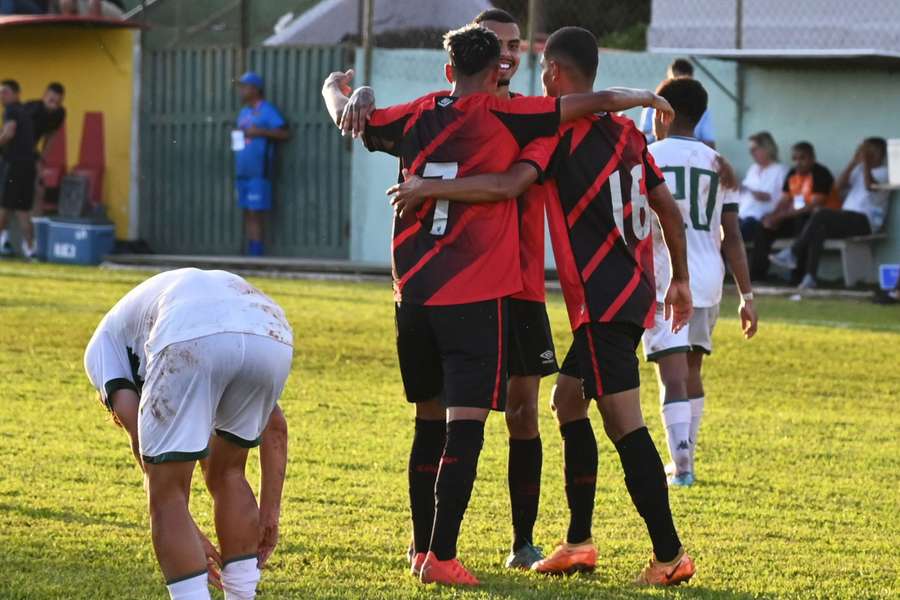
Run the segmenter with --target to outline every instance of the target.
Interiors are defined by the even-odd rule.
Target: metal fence
[[[141,192],[140,236],[159,252],[201,254],[240,254],[243,237],[241,215],[234,196],[233,157],[229,147],[230,135],[239,107],[233,83],[241,68],[241,52],[233,48],[181,49],[147,52],[142,65]],[[265,229],[271,255],[344,258],[348,256],[350,167],[349,144],[338,136],[321,106],[320,88],[326,74],[352,63],[352,51],[339,47],[255,48],[247,55],[248,66],[266,77],[268,97],[288,120],[293,138],[279,146],[274,186],[275,202]]]

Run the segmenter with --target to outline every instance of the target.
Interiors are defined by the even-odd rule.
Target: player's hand
[[[340,123],[340,127],[344,136],[351,134],[354,139],[364,134],[367,122],[375,108],[375,98],[374,91],[371,87],[363,86],[354,91],[344,109]]]
[[[217,589],[222,590],[221,575],[221,570],[223,566],[223,562],[220,554],[216,548],[197,526],[197,532],[202,544],[207,561],[208,583]]]
[[[741,321],[741,325],[744,336],[746,339],[750,339],[756,334],[758,327],[758,316],[752,300],[748,301],[742,301],[742,302],[739,308],[739,314]]]
[[[403,169],[402,172],[404,179],[403,183],[396,184],[387,190],[386,194],[392,196],[391,203],[394,208],[396,214],[401,218],[405,215],[415,212],[424,202],[428,196],[425,189],[427,180],[415,175],[411,175],[407,169]]]
[[[335,86],[339,88],[342,94],[349,97],[352,93],[352,89],[350,85],[354,75],[354,69],[349,69],[345,72],[341,72],[339,71],[329,74],[324,83],[324,87]]]
[[[663,97],[654,93],[650,105],[656,112],[660,119],[662,124],[667,126],[671,124],[675,116],[675,111],[668,101]]]
[[[258,568],[263,569],[271,555],[272,555],[279,540],[279,517],[277,511],[273,512],[261,510],[259,524],[259,539],[257,556],[258,560]]]
[[[685,281],[678,281],[673,279],[670,283],[664,302],[664,315],[667,320],[672,319],[672,332],[677,333],[688,323],[692,316],[693,312],[692,299],[689,282]]]
[[[720,155],[716,158],[715,164],[717,172],[719,176],[719,180],[723,188],[729,190],[737,190],[739,185],[738,179],[735,170],[728,160]]]

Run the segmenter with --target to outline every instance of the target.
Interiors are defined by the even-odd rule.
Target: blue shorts
[[[236,190],[239,207],[246,210],[257,211],[267,211],[271,209],[272,205],[272,185],[270,180],[263,178],[238,178],[236,181]]]

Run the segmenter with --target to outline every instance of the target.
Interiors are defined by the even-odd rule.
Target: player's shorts
[[[2,198],[0,204],[4,209],[18,211],[32,211],[34,201],[36,178],[36,164],[31,161],[16,161],[6,163],[6,177],[2,192]]]
[[[584,324],[575,331],[573,343],[566,356],[560,369],[561,374],[577,378],[582,380],[585,398],[596,399],[604,395],[613,394],[640,387],[639,365],[636,350],[644,331],[643,327],[627,322],[613,322],[599,323]]]
[[[148,361],[141,397],[138,424],[140,451],[144,461],[150,463],[197,460],[207,456],[209,439],[213,432],[230,442],[245,448],[257,446],[273,409],[282,392],[291,367],[292,347],[265,336],[239,333],[220,333],[170,345]]]
[[[246,210],[255,211],[267,211],[271,210],[272,204],[272,184],[270,180],[265,178],[237,178],[236,183],[236,190],[239,207]]]
[[[401,373],[407,400],[413,403],[440,398],[446,407],[470,407],[505,411],[507,380],[507,299],[496,299],[476,303],[442,306],[428,306],[401,302],[396,304],[397,347]]]
[[[545,303],[510,298],[508,302],[509,322],[509,346],[508,371],[510,376],[538,376],[542,377],[553,374],[559,370],[548,316]]]
[[[658,302],[654,327],[646,331],[643,337],[643,344],[646,361],[656,361],[663,357],[671,354],[695,351],[701,351],[707,354],[712,354],[712,333],[718,317],[719,310],[718,306],[701,308],[695,308],[691,320],[677,333],[673,333],[671,329],[672,324],[671,319],[665,319],[663,305]]]

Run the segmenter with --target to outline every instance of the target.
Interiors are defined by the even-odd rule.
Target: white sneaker
[[[21,244],[21,249],[24,257],[28,260],[34,260],[36,252],[36,246],[33,242],[30,246],[23,240]]]
[[[806,274],[803,278],[798,287],[799,290],[807,290],[814,289],[818,286],[815,279],[811,274]]]
[[[777,253],[770,254],[769,259],[771,263],[783,269],[792,270],[796,269],[797,265],[797,261],[791,248],[790,247],[784,249]]]

